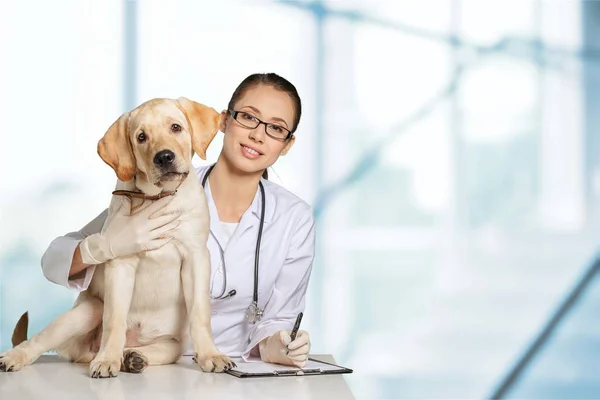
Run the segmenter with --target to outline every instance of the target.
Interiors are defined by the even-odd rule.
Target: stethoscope
[[[253,324],[262,319],[263,311],[258,305],[258,282],[259,256],[262,232],[264,223],[265,209],[265,192],[262,182],[259,181],[259,188],[260,186],[262,200],[261,205],[261,216],[255,251],[254,278],[254,287],[253,300],[246,312],[246,318],[249,323]],[[227,275],[223,249],[211,229],[210,234],[214,237],[216,242],[219,246],[224,278],[221,292],[219,296],[212,296],[212,282],[210,289],[210,299],[225,299],[233,296],[237,293],[235,289],[231,290],[226,294],[225,293],[227,286]],[[214,163],[207,171],[204,176],[202,182],[202,186],[204,187],[209,175],[214,167]]]

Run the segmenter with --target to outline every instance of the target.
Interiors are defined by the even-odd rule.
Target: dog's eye
[[[182,129],[182,127],[178,124],[172,124],[171,127],[172,132],[176,133],[181,131]]]
[[[147,138],[144,132],[142,132],[138,134],[137,139],[139,143],[140,141],[140,143],[144,142]]]

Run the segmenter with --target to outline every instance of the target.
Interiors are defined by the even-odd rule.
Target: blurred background
[[[238,83],[250,73],[273,71],[294,82],[302,98],[304,111],[293,150],[270,170],[270,177],[313,205],[318,221],[318,246],[303,327],[311,332],[314,353],[331,353],[339,363],[355,370],[345,378],[357,398],[600,398],[600,326],[598,319],[600,284],[596,275],[600,234],[600,2],[557,0],[442,0],[286,1],[40,0],[0,2],[1,63],[2,177],[0,211],[0,351],[9,348],[13,326],[24,310],[30,310],[30,332],[37,332],[70,306],[78,294],[44,279],[39,259],[55,237],[80,228],[107,206],[115,180],[114,172],[97,157],[96,143],[119,114],[150,98],[186,96],[222,111]],[[220,132],[210,148],[206,162],[196,157],[195,165],[215,162],[223,139]]]

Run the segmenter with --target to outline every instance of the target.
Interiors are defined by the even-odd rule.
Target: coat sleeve
[[[44,276],[50,281],[76,291],[81,291],[86,290],[90,283],[95,270],[95,265],[90,266],[76,276],[69,278],[69,274],[75,249],[81,241],[90,235],[100,232],[108,214],[107,208],[103,212],[78,231],[68,233],[53,240],[41,258],[41,265]]]
[[[305,297],[312,268],[315,250],[315,223],[311,207],[309,207],[299,220],[292,237],[287,255],[283,265],[275,282],[273,292],[265,307],[262,319],[257,323],[251,332],[248,346],[242,355],[244,360],[259,356],[257,344],[264,339],[281,330],[291,330],[299,313],[304,312],[305,304]]]

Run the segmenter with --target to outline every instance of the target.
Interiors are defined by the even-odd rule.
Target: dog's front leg
[[[112,261],[106,264],[105,271],[104,304],[102,335],[101,345],[98,354],[90,364],[90,374],[91,378],[115,377],[121,366],[127,331],[127,318],[133,293],[138,259],[131,257]]]
[[[212,334],[209,290],[210,268],[210,260],[208,248],[204,246],[193,247],[183,260],[182,271],[182,283],[189,319],[190,334],[196,361],[204,372],[222,372],[232,368],[235,364],[229,357],[220,353],[216,347]]]

